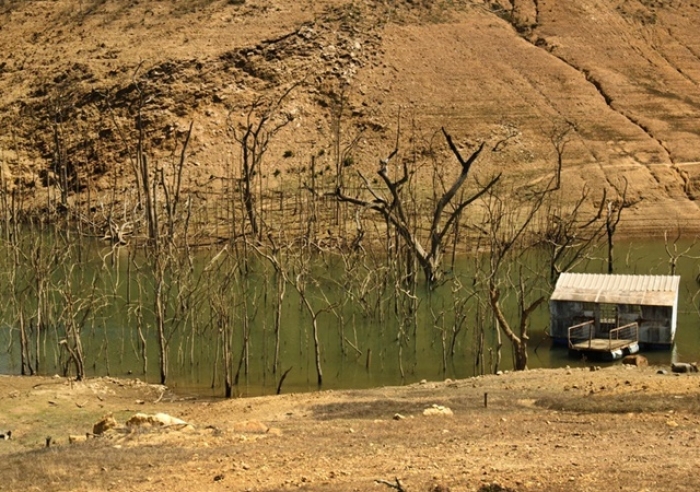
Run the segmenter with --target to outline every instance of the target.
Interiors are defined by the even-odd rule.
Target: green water
[[[324,389],[359,388],[466,377],[492,372],[495,368],[497,335],[490,314],[484,309],[483,292],[473,287],[473,259],[458,260],[444,285],[431,292],[419,285],[414,297],[390,284],[379,287],[367,279],[377,278],[383,259],[363,260],[365,265],[349,272],[348,265],[333,257],[314,260],[306,293],[317,316]],[[222,317],[216,314],[216,307],[225,314],[235,372],[240,363],[239,377],[233,394],[247,396],[275,393],[282,374],[289,369],[281,390],[286,393],[317,389],[312,320],[292,285],[286,282],[279,338],[279,365],[274,371],[275,323],[277,308],[277,276],[265,260],[251,261],[245,274],[240,270],[228,276],[217,249],[196,252],[189,276],[166,275],[173,307],[167,313],[169,371],[167,384],[181,394],[223,395]],[[0,372],[11,375],[20,373],[19,314],[23,309],[26,324],[31,325],[36,306],[37,277],[46,278],[47,327],[31,348],[39,352],[40,374],[62,373],[67,357],[56,342],[65,336],[67,289],[76,300],[74,319],[79,320],[87,375],[131,376],[158,383],[158,355],[153,313],[153,283],[146,259],[122,249],[114,252],[99,242],[87,242],[67,256],[60,247],[42,259],[41,254],[26,247],[27,258],[11,276],[10,253],[6,252],[3,263],[0,345]],[[700,347],[700,336],[696,277],[698,272],[696,259],[680,258],[676,270],[681,276],[677,338],[674,350],[645,353],[653,364],[668,364],[672,361],[695,361]],[[663,242],[634,242],[617,244],[616,273],[670,274]],[[576,366],[584,363],[569,357],[566,349],[552,348],[547,336],[548,308],[545,302],[531,318],[528,367]],[[503,337],[501,370],[513,368],[509,341]],[[575,271],[603,272],[602,261],[590,260]],[[146,342],[146,373],[138,330],[139,322]],[[363,281],[375,289],[358,298]],[[546,296],[549,287],[543,282],[536,289]],[[247,364],[241,362],[247,335]],[[479,340],[483,347],[482,356],[477,358]],[[541,268],[533,257],[532,269]]]

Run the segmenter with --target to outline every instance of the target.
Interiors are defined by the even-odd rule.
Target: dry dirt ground
[[[424,491],[700,491],[698,443],[700,436],[700,377],[696,375],[657,374],[658,367],[615,366],[595,371],[584,368],[536,370],[462,380],[355,391],[331,391],[231,400],[184,400],[163,388],[131,380],[93,379],[78,384],[59,378],[0,377],[0,427],[13,431],[12,439],[0,441],[0,490],[42,491],[51,490],[187,491],[234,490],[382,491],[389,490]],[[123,428],[125,421],[138,412],[152,414],[163,412],[189,422],[189,426]],[[104,415],[112,415],[121,426],[101,436],[69,445],[69,435],[85,435]],[[45,442],[49,435],[54,443],[47,449]]]
[[[0,1],[0,119],[0,165],[3,190],[17,192],[15,200],[36,198],[42,204],[59,193],[58,162],[66,166],[70,204],[100,215],[100,203],[109,203],[116,183],[120,199],[135,201],[133,162],[140,108],[144,150],[153,162],[170,163],[178,153],[190,122],[193,126],[182,192],[192,197],[212,196],[240,165],[234,130],[239,132],[253,101],[272,102],[291,86],[295,87],[278,112],[292,122],[273,138],[260,173],[265,187],[278,189],[284,178],[304,172],[314,155],[319,173],[335,170],[335,149],[340,148],[354,166],[368,173],[393,149],[400,126],[400,158],[418,169],[437,169],[448,175],[458,169],[439,132],[444,125],[462,150],[508,137],[507,144],[481,158],[476,173],[484,177],[501,170],[515,187],[531,188],[551,176],[556,165],[556,141],[568,128],[563,148],[565,199],[578,199],[585,186],[598,201],[604,188],[612,194],[628,180],[631,209],[624,215],[621,230],[659,233],[665,229],[699,230],[697,198],[700,194],[700,3],[683,0],[581,0],[573,3],[550,0],[355,1],[263,0],[69,0],[35,1]],[[343,108],[340,130],[336,126],[339,107]],[[423,188],[433,187],[427,172]]]

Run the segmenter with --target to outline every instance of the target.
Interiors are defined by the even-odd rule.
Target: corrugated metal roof
[[[655,306],[675,306],[677,298],[680,280],[680,276],[644,275],[588,274],[576,273],[564,273],[560,276],[550,299],[558,301],[571,301],[614,304],[648,305]]]

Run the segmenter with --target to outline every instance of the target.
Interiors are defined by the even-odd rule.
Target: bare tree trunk
[[[607,235],[607,254],[608,252],[607,261],[607,274],[613,274],[614,272],[614,229],[610,227],[609,221],[606,225]]]
[[[481,300],[477,307],[477,329],[476,333],[477,339],[476,343],[477,349],[475,356],[475,375],[484,375],[484,353],[485,343],[484,322],[482,313]]]
[[[137,332],[139,339],[139,345],[141,350],[142,368],[142,373],[145,377],[148,371],[148,360],[147,343],[147,339],[144,333],[143,326],[143,319],[141,315],[140,308],[139,310],[137,321]]]
[[[519,315],[520,323],[519,335],[515,333],[506,319],[499,301],[500,297],[500,289],[492,284],[489,288],[489,297],[492,309],[501,330],[511,342],[513,346],[514,358],[514,370],[523,370],[527,369],[528,356],[527,349],[527,342],[529,338],[527,331],[530,316],[545,299],[543,295],[537,299],[527,307],[524,307],[525,288],[521,282],[521,288],[519,292],[520,316]]]
[[[35,342],[35,360],[34,365],[36,372],[40,372],[41,339],[41,335],[44,325],[44,320],[43,316],[44,312],[44,283],[43,279],[37,279],[36,283],[37,293],[36,325]]]
[[[68,181],[66,165],[63,149],[62,141],[62,137],[60,129],[61,118],[60,113],[60,108],[56,108],[56,120],[54,123],[54,169],[58,176],[61,196],[61,205],[67,208],[68,185]]]
[[[29,352],[28,340],[26,330],[26,326],[23,308],[19,307],[19,314],[21,353],[21,375],[34,375],[35,373],[32,367]]]
[[[249,363],[248,359],[249,357],[249,340],[250,320],[250,316],[247,297],[244,293],[243,305],[242,334],[241,354],[234,379],[234,385],[238,385],[242,369],[244,376],[248,377]]]
[[[219,313],[220,321],[219,328],[221,333],[222,347],[222,353],[224,369],[224,382],[225,398],[231,398],[233,394],[232,347],[232,337],[230,321],[223,313]]]
[[[289,94],[296,88],[297,84],[293,84],[285,90],[276,101],[266,101],[260,98],[247,108],[246,122],[243,126],[243,134],[239,135],[234,128],[234,138],[241,147],[241,171],[242,197],[247,219],[253,235],[258,242],[262,239],[262,234],[260,220],[258,216],[257,203],[259,196],[256,196],[255,187],[261,180],[261,164],[273,137],[293,120],[289,115],[282,116],[280,109]]]
[[[317,374],[317,384],[319,388],[322,386],[323,380],[323,375],[321,363],[321,350],[320,343],[318,335],[318,327],[317,316],[313,316],[312,320],[313,326],[314,349],[315,357],[315,362]]]
[[[25,314],[25,307],[24,303],[18,295],[19,286],[17,277],[22,267],[19,240],[19,232],[13,206],[12,220],[13,222],[13,231],[7,231],[7,240],[12,252],[12,263],[9,274],[9,286],[11,290],[11,301],[17,315],[20,332],[20,348],[21,370],[21,375],[34,375],[35,373],[31,360],[30,351],[30,341],[27,332],[27,320]]]
[[[140,282],[138,285],[138,297],[135,302],[132,297],[131,285],[132,283],[132,262],[135,261],[135,253],[129,249],[127,261],[126,282],[126,302],[129,316],[126,321],[130,321],[133,314],[136,327],[136,331],[138,339],[139,353],[135,354],[141,358],[142,366],[142,373],[145,377],[148,371],[148,362],[147,339],[144,333],[142,309],[141,308],[143,303],[142,298],[143,291]],[[137,304],[132,309],[134,302]]]
[[[276,374],[279,369],[280,361],[280,350],[281,340],[280,342],[283,310],[283,304],[286,288],[286,284],[282,272],[276,271],[277,283],[277,298],[275,324],[275,343],[273,367],[273,374]]]
[[[70,360],[72,360],[76,370],[76,378],[79,382],[85,378],[84,357],[80,333],[75,321],[76,314],[73,297],[71,291],[63,291],[63,298],[65,305],[62,316],[64,325],[66,326],[66,332],[65,347],[69,353]]]
[[[157,335],[159,354],[159,362],[160,384],[164,386],[167,382],[168,368],[168,344],[165,329],[164,283],[164,273],[159,261],[155,259],[156,263],[156,278],[154,306],[154,312]]]
[[[616,200],[609,200],[607,203],[607,210],[605,226],[606,226],[606,231],[608,251],[608,256],[607,265],[609,274],[612,274],[614,270],[614,236],[618,225],[620,221],[623,210],[630,207],[642,200],[641,198],[633,202],[628,201],[627,196],[628,183],[627,179],[623,177],[624,185],[621,190],[618,186],[614,187],[618,197]],[[606,198],[604,194],[603,200]]]
[[[296,289],[300,296],[300,300],[310,316],[311,316],[312,326],[312,333],[314,344],[315,365],[317,374],[317,384],[319,388],[322,386],[323,380],[323,374],[321,362],[321,348],[318,331],[318,317],[319,313],[312,306],[306,294],[306,288],[300,274],[297,278],[295,282]]]
[[[496,345],[496,356],[495,361],[492,372],[496,373],[500,370],[500,366],[502,358],[502,337],[500,329],[500,324],[496,320],[496,328],[495,326],[497,340]]]

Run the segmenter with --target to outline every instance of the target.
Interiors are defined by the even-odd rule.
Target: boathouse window
[[[599,320],[601,324],[612,325],[617,325],[617,305],[613,304],[600,304],[599,309]]]

